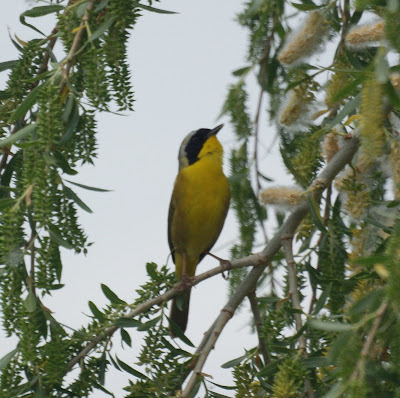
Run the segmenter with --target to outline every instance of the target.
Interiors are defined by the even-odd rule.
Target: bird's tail
[[[170,314],[170,318],[184,333],[187,327],[189,306],[191,290],[190,288],[186,290],[182,294],[176,297],[172,302],[171,310]],[[175,338],[176,334],[170,326],[170,331],[171,337]]]

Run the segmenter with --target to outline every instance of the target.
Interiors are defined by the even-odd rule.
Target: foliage
[[[19,56],[17,60],[0,64],[0,70],[10,70],[6,89],[0,93],[0,293],[3,330],[18,340],[17,347],[0,360],[0,395],[6,397],[85,397],[97,390],[113,396],[104,386],[106,371],[112,366],[128,375],[126,397],[178,396],[235,397],[339,397],[400,396],[399,294],[400,196],[400,79],[398,57],[400,49],[398,33],[400,3],[396,0],[320,1],[300,0],[296,2],[249,0],[236,21],[249,32],[248,64],[232,73],[236,80],[229,88],[222,114],[228,114],[235,132],[236,144],[230,155],[232,202],[239,226],[238,239],[231,250],[232,260],[251,255],[264,229],[268,211],[259,203],[259,192],[271,184],[259,159],[263,146],[259,127],[265,113],[277,131],[283,164],[299,188],[270,190],[265,202],[275,204],[278,227],[293,207],[307,205],[308,213],[294,235],[293,254],[288,244],[272,258],[270,266],[258,277],[255,304],[251,307],[260,344],[222,366],[232,369],[233,386],[216,385],[200,370],[188,394],[181,387],[203,354],[204,346],[193,353],[193,343],[177,329],[178,340],[169,338],[166,302],[176,279],[166,268],[147,263],[148,282],[137,289],[135,302],[128,304],[106,286],[101,287],[109,302],[103,309],[89,301],[91,316],[87,325],[73,331],[58,322],[43,304],[44,298],[63,287],[60,248],[86,253],[90,244],[77,216],[77,206],[91,213],[67,180],[82,163],[93,163],[96,157],[96,116],[99,111],[131,110],[134,103],[129,65],[126,58],[127,40],[139,17],[146,12],[170,13],[136,0],[72,0],[33,7],[21,15],[21,22],[40,33],[28,20],[53,13],[57,26],[50,35],[28,41],[14,40]],[[360,148],[351,163],[337,176],[321,197],[312,195],[325,181],[310,186],[324,167],[335,160],[335,154],[347,145],[350,137],[360,137]],[[132,345],[131,332],[144,334],[141,351],[132,363],[123,362],[113,353],[110,342],[117,330],[126,350]],[[230,296],[235,298],[251,272],[244,267],[233,270],[230,280]],[[261,93],[252,119],[249,82],[254,75]],[[52,50],[57,40],[63,43],[64,59],[57,61]],[[262,110],[262,99],[268,98],[268,110]],[[254,291],[245,291],[242,299]]]

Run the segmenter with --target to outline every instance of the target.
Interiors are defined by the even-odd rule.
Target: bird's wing
[[[174,263],[175,263],[174,248],[172,240],[171,235],[172,222],[175,210],[175,208],[174,191],[172,195],[169,208],[168,221],[168,241],[170,249],[170,252]]]

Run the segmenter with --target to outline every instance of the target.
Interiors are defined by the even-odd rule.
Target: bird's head
[[[214,153],[218,155],[222,158],[223,149],[222,146],[216,137],[216,134],[223,128],[223,123],[213,129],[207,129],[203,128],[193,131],[187,135],[181,144],[178,157],[179,161],[179,170],[180,170],[193,164],[208,154]]]

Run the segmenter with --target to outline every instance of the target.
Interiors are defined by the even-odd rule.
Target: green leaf
[[[40,92],[40,91],[46,83],[43,83],[43,84],[36,86],[26,97],[23,101],[17,108],[11,116],[8,122],[12,123],[25,115],[32,107],[35,103],[37,97]]]
[[[61,237],[60,232],[58,229],[58,228],[51,224],[49,224],[49,230],[50,238],[56,243],[60,246],[61,246],[67,249],[74,249],[74,246],[72,245]]]
[[[16,203],[14,199],[10,198],[3,198],[1,199],[0,200],[0,211],[2,211],[8,208],[9,208]]]
[[[324,227],[322,218],[319,212],[318,203],[317,203],[312,195],[309,195],[308,200],[309,208],[311,217],[315,225],[322,233],[327,234],[328,232],[325,227]]]
[[[30,313],[34,312],[37,306],[37,300],[35,296],[31,290],[28,295],[25,299],[23,304],[24,304],[25,309]]]
[[[301,361],[302,364],[305,368],[310,369],[315,368],[328,366],[331,364],[327,357],[311,357],[309,358],[302,358]]]
[[[64,191],[67,197],[75,202],[81,208],[89,213],[93,213],[93,211],[76,195],[74,191],[71,190],[71,189],[64,185],[63,188]]]
[[[243,67],[232,72],[232,75],[238,77],[245,75],[251,70],[253,66],[251,65],[249,66]]]
[[[136,2],[135,7],[143,9],[151,12],[163,14],[179,14],[176,12],[174,12],[160,9],[145,5],[138,3],[137,4]]]
[[[46,15],[63,10],[66,7],[59,5],[48,5],[44,6],[38,6],[24,12],[21,16],[30,17],[38,17]]]
[[[18,352],[18,348],[15,349],[4,356],[0,359],[0,370],[1,370],[11,362],[11,361],[17,353]]]
[[[166,317],[167,319],[171,328],[175,335],[177,337],[183,342],[188,345],[192,347],[196,347],[194,345],[187,337],[178,325],[172,320],[167,316]]]
[[[158,275],[156,271],[157,267],[157,264],[153,263],[147,263],[146,266],[146,270],[148,274],[153,280],[157,280],[158,279]]]
[[[260,371],[257,375],[257,377],[261,377],[265,378],[272,377],[277,372],[279,367],[281,364],[285,359],[286,358],[282,358],[272,362],[267,365],[262,369]]]
[[[36,124],[29,124],[8,137],[0,141],[0,147],[9,146],[19,140],[26,137],[34,132],[36,128]]]
[[[130,366],[121,360],[116,356],[117,361],[119,366],[125,371],[136,377],[145,380],[149,378],[140,372],[134,369]]]
[[[318,319],[312,319],[307,322],[309,326],[316,329],[323,330],[331,332],[344,332],[354,330],[354,325],[348,324],[343,323],[335,321],[326,321]]]
[[[112,190],[108,190],[94,187],[89,186],[74,182],[73,182],[69,180],[64,180],[74,185],[84,189],[99,192],[112,192]]]
[[[116,326],[120,328],[130,328],[132,327],[137,328],[143,326],[143,323],[137,320],[123,317],[118,319],[114,322],[115,326]]]
[[[156,325],[160,321],[161,317],[162,316],[159,316],[147,322],[142,324],[137,330],[140,331],[145,331],[150,329]]]
[[[10,69],[12,69],[18,62],[18,60],[10,60],[12,61],[8,61],[2,62],[0,64],[0,72]]]
[[[384,256],[377,255],[375,256],[365,257],[359,258],[352,260],[352,263],[361,265],[372,266],[378,263],[386,263],[388,260],[388,258]]]
[[[101,288],[104,294],[111,303],[116,304],[121,304],[126,305],[127,303],[119,298],[109,287],[104,284],[101,284]]]
[[[91,36],[89,38],[87,42],[89,43],[97,39],[103,35],[111,26],[115,21],[115,17],[111,17],[111,18],[104,22],[99,28],[95,30]]]
[[[126,330],[121,328],[120,330],[121,336],[122,341],[126,343],[129,347],[132,347],[132,340],[129,334]]]
[[[66,158],[60,151],[55,151],[54,153],[54,157],[56,161],[57,166],[61,168],[63,172],[69,175],[76,175],[78,172],[70,167],[70,166],[67,159]]]
[[[330,294],[332,288],[332,284],[331,282],[321,294],[316,303],[315,308],[312,314],[313,315],[317,315],[319,312],[324,306]]]
[[[33,18],[42,16],[47,15],[51,13],[57,12],[62,10],[65,7],[58,5],[46,5],[48,6],[43,6],[35,7],[31,9],[26,11],[20,15],[20,22],[24,25],[31,28],[32,29],[42,35],[44,36],[46,35],[34,26],[26,22],[25,17],[31,17]]]
[[[300,4],[291,2],[292,6],[302,11],[306,11],[318,9],[327,6],[325,5],[316,5],[311,1],[304,4]]]
[[[248,357],[248,354],[245,354],[245,355],[238,357],[227,362],[221,365],[222,366],[220,367],[225,369],[233,367],[239,365],[244,359]]]
[[[88,304],[90,309],[94,316],[102,322],[106,321],[107,319],[105,315],[104,315],[92,301],[89,301]]]
[[[331,119],[325,124],[323,126],[324,129],[329,130],[337,124],[339,123],[347,116],[360,106],[361,101],[361,97],[359,93],[358,95],[351,100],[347,102],[340,112],[337,115],[334,119]]]

